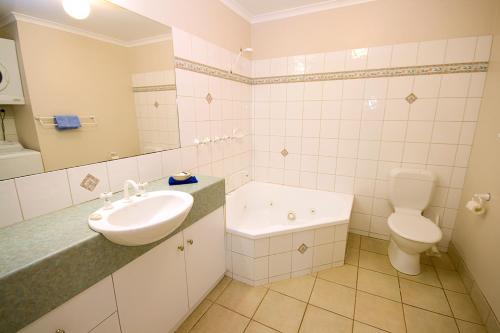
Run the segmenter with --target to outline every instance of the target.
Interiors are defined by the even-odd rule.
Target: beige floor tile
[[[398,277],[359,268],[358,274],[357,289],[373,294],[391,299],[396,301],[401,302],[401,300]]]
[[[353,318],[354,313],[355,295],[355,290],[350,288],[327,281],[321,279],[317,279],[311,296],[310,303],[311,304],[350,318]]]
[[[223,278],[217,285],[209,294],[206,298],[209,300],[212,300],[210,301],[215,302],[217,298],[221,295],[224,290],[229,284],[232,280],[232,279],[226,276],[223,277]]]
[[[233,280],[226,288],[222,294],[217,299],[216,303],[222,305],[247,317],[252,317],[267,291],[267,289],[263,287],[253,287],[238,281]]]
[[[440,280],[442,284],[444,289],[450,290],[461,293],[467,293],[466,289],[458,272],[449,270],[442,269],[438,268],[437,271]]]
[[[315,277],[308,275],[291,279],[282,280],[271,284],[270,289],[298,299],[305,302],[308,302],[310,296],[315,282]]]
[[[381,254],[388,255],[388,249],[389,241],[380,239],[373,238],[371,237],[361,236],[360,249]]]
[[[442,253],[440,257],[431,257],[432,262],[436,268],[446,269],[451,270],[455,270],[455,268],[451,260],[447,254],[446,253]]]
[[[353,329],[353,333],[383,333],[388,331],[381,330],[372,326],[365,324],[360,322],[354,321]]]
[[[452,314],[445,295],[443,289],[426,285],[403,279],[400,279],[400,286],[403,303],[411,305],[435,312],[451,316]]]
[[[347,247],[360,249],[360,242],[361,236],[357,234],[351,233],[348,234]]]
[[[406,331],[405,326],[402,305],[401,303],[393,301],[383,298],[358,291],[357,294],[356,299],[355,320],[388,331],[397,333]]]
[[[345,263],[348,264],[358,266],[359,262],[359,251],[361,251],[357,248],[348,247],[346,248]]]
[[[244,332],[245,329],[249,321],[249,319],[225,308],[216,304],[214,304],[197,323],[190,332],[197,333],[235,333]]]
[[[481,318],[478,312],[469,295],[464,294],[446,290],[446,295],[450,304],[453,314],[456,318],[480,324],[482,324]]]
[[[398,272],[398,275],[402,278],[413,281],[430,285],[438,287],[442,287],[434,267],[430,265],[421,264],[421,273],[418,275],[409,275]]]
[[[252,320],[245,331],[245,333],[278,333],[280,332],[273,329],[263,325],[257,322],[253,321]]]
[[[301,333],[351,333],[352,329],[353,321],[344,317],[314,306],[308,304],[300,330]]]
[[[460,320],[457,320],[457,323],[459,330],[460,333],[487,333],[487,330],[485,326],[468,322]]]
[[[318,278],[319,278],[340,284],[353,288],[356,288],[356,284],[358,267],[346,264],[346,265],[335,267],[322,271],[318,272]]]
[[[367,269],[376,271],[392,275],[397,276],[397,272],[390,263],[388,256],[383,255],[371,252],[361,250],[359,260],[359,266]]]
[[[431,257],[427,255],[424,253],[422,253],[420,257],[420,260],[421,264],[432,265],[433,265]]]
[[[293,332],[297,332],[299,328],[306,307],[306,303],[297,300],[270,290],[265,297],[258,309],[254,317],[254,320],[280,331],[284,333]]]
[[[404,305],[404,311],[407,329],[407,333],[419,333],[423,332],[428,333],[458,333],[457,327],[453,318],[432,312],[406,305]]]
[[[185,333],[189,332],[200,319],[203,316],[213,303],[205,298],[198,306],[182,324],[176,331],[178,333]]]

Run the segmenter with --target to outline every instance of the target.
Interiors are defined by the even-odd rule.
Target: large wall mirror
[[[4,78],[10,74],[10,85],[15,84],[16,78],[14,67],[7,58],[8,48],[3,42],[14,41],[16,50],[24,103],[9,100],[6,89],[0,92],[0,106],[3,126],[0,130],[0,180],[46,171],[50,171],[180,147],[176,97],[172,37],[171,28],[119,7],[104,0],[91,0],[91,11],[85,19],[74,19],[64,9],[61,0],[1,0],[0,5],[0,48],[0,67]],[[81,127],[74,129],[59,129],[55,122],[56,115],[63,125],[69,119],[71,127],[75,118],[59,117],[77,115]]]

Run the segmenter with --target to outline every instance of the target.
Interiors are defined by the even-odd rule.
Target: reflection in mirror
[[[7,17],[0,24],[0,70],[5,87],[0,87],[0,114],[4,130],[0,130],[0,179],[4,179],[98,162],[180,147],[174,71],[173,49],[170,28],[102,0],[93,0],[90,14],[86,19],[76,20],[65,13],[60,1],[50,0],[34,1],[1,0],[0,17]]]

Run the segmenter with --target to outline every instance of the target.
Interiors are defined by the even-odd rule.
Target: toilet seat
[[[420,215],[414,215],[398,213],[394,213],[388,217],[388,225],[391,230],[398,235],[409,240],[425,243],[436,243],[440,241],[442,237],[442,233],[439,227],[430,220]]]

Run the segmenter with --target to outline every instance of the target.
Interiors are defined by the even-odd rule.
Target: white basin
[[[90,228],[97,232],[101,233],[108,239],[113,242],[121,245],[136,246],[151,243],[161,239],[173,232],[185,219],[191,209],[193,202],[193,197],[187,193],[176,191],[154,191],[146,193],[142,196],[131,196],[129,201],[123,199],[113,203],[113,207],[109,209],[101,208],[90,216],[88,221]]]

